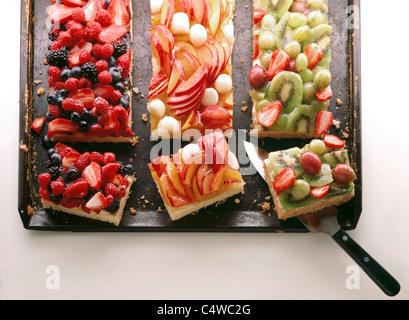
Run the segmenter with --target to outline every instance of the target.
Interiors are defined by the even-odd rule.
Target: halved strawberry
[[[98,83],[96,85],[95,83],[94,90],[95,98],[100,97],[106,99],[110,97],[113,93],[114,92],[114,88],[111,86]]]
[[[325,197],[328,193],[330,188],[330,185],[326,185],[328,186],[320,187],[315,187],[311,188],[310,194],[315,198],[317,199],[321,199]]]
[[[85,19],[86,22],[94,21],[96,18],[98,12],[102,7],[103,5],[102,0],[89,0],[85,6],[83,8],[86,18]]]
[[[291,59],[289,55],[281,49],[277,49],[273,54],[270,62],[269,67],[267,74],[267,78],[270,82],[279,72],[286,70],[289,64]]]
[[[44,124],[46,120],[45,116],[40,118],[36,118],[32,123],[31,128],[38,134],[40,134]]]
[[[65,119],[61,118],[58,118],[49,123],[49,131],[51,134],[60,133],[73,133],[78,132],[79,128],[77,124],[70,120]]]
[[[280,173],[273,183],[273,187],[277,194],[278,196],[283,191],[293,186],[296,180],[296,174],[293,168],[286,168]]]
[[[89,191],[88,184],[85,180],[81,179],[78,179],[69,185],[65,190],[63,194],[64,199],[65,198],[81,198],[87,195]]]
[[[118,131],[120,128],[120,124],[116,116],[114,111],[111,109],[110,109],[102,116],[103,120],[103,126],[104,130],[114,132]]]
[[[65,168],[70,168],[75,165],[76,161],[79,159],[80,155],[78,152],[73,150],[74,151],[71,151],[65,155],[62,160],[62,163]]]
[[[266,128],[271,128],[275,123],[282,109],[282,106],[280,102],[275,102],[271,104],[260,110],[257,115],[257,120],[259,124]]]
[[[57,153],[63,158],[70,152],[75,151],[72,148],[62,143],[57,143],[54,148]]]
[[[97,40],[102,43],[110,43],[110,44],[114,43],[120,39],[124,36],[125,36],[128,31],[128,30],[125,26],[119,25],[114,25],[114,24],[110,26],[102,29],[101,33],[98,35]]]
[[[98,192],[87,202],[86,207],[91,210],[95,211],[99,211],[104,209],[108,207],[109,205],[109,203],[106,198],[101,192]]]
[[[199,110],[200,118],[202,122],[206,127],[210,128],[214,128],[214,129],[223,127],[229,125],[232,118],[232,116],[229,111],[225,109],[226,108],[219,106],[216,105],[212,106],[207,106],[203,107]]]
[[[82,44],[83,45],[78,44],[73,47],[70,51],[69,56],[69,67],[72,68],[79,65],[80,63],[80,59],[79,59],[81,52],[85,50],[91,53],[93,47],[92,43],[88,42],[86,42]]]
[[[128,11],[125,3],[124,0],[112,0],[107,10],[111,13],[112,17],[112,23],[115,25],[127,26],[129,23],[130,19],[129,15],[129,11]]]
[[[108,178],[112,178],[120,168],[121,164],[117,162],[113,162],[113,163],[106,164],[103,168],[102,166],[102,172],[103,176]]]
[[[343,148],[345,145],[345,141],[344,141],[337,137],[336,136],[327,134],[324,138],[324,142],[329,148],[333,148],[338,149]]]
[[[82,173],[82,177],[89,185],[91,189],[98,190],[100,189],[102,181],[102,174],[101,167],[98,163],[94,162],[92,162],[87,166]]]
[[[317,90],[316,95],[317,99],[321,102],[327,101],[328,100],[332,98],[333,94],[331,87],[330,86],[323,90]]]
[[[330,111],[326,111],[324,110],[320,112],[319,112],[316,119],[316,132],[317,136],[321,136],[327,132],[331,127],[333,123],[333,115]]]
[[[254,25],[257,25],[263,18],[267,13],[265,10],[261,9],[255,9],[253,15],[253,21]]]
[[[69,98],[71,98],[82,103],[86,109],[91,108],[92,109],[95,98],[94,93],[91,89],[85,88],[87,89],[79,89],[74,91],[70,93]]]
[[[56,3],[49,7],[47,12],[50,20],[53,25],[58,24],[62,24],[68,21],[71,18],[72,12],[77,8],[73,6],[68,6],[63,4],[57,3]]]
[[[86,3],[86,1],[84,0],[62,0],[63,3],[70,6],[84,6]]]
[[[304,52],[308,58],[308,69],[314,69],[322,59],[323,57],[323,51],[321,47],[317,44],[313,43],[311,44],[305,48]]]

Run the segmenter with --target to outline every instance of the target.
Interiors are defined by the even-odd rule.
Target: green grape
[[[264,108],[271,104],[271,101],[266,99],[264,99],[260,101],[256,104],[255,109],[257,113]]]
[[[291,188],[291,194],[295,201],[300,201],[304,199],[310,194],[311,188],[309,184],[304,180],[302,179],[297,179],[294,184]]]
[[[308,25],[304,25],[294,30],[293,35],[294,40],[301,42],[305,40],[308,36],[310,31],[310,27]]]
[[[311,104],[312,108],[313,109],[315,113],[319,113],[320,111],[327,110],[329,105],[329,101],[327,101],[321,102],[316,99],[314,99]]]
[[[295,41],[289,41],[284,47],[284,51],[293,59],[297,57],[301,52],[301,46],[299,42]]]
[[[267,70],[268,70],[273,53],[271,52],[266,52],[261,56],[260,61],[261,65]]]
[[[310,82],[303,85],[303,101],[302,99],[303,104],[311,104],[311,103],[314,98],[316,93],[316,89],[313,83]]]
[[[313,81],[314,79],[314,72],[312,70],[308,69],[307,69],[304,71],[300,72],[300,75],[302,79],[303,83],[308,83]]]
[[[303,14],[298,12],[294,12],[290,14],[288,20],[288,24],[294,29],[302,26],[307,24],[307,17]]]
[[[299,73],[307,70],[308,66],[308,57],[303,53],[301,53],[297,56],[296,61],[296,66],[297,70]]]
[[[321,9],[323,6],[323,0],[308,0],[308,6],[312,9]]]
[[[265,50],[271,50],[275,48],[276,42],[275,37],[272,31],[262,31],[260,34],[258,42],[260,49]]]
[[[272,30],[276,24],[277,22],[274,16],[270,14],[267,14],[262,18],[261,23],[261,27],[264,29],[268,30]]]
[[[313,28],[319,25],[328,23],[328,19],[327,18],[321,11],[317,10],[316,10],[308,13],[307,17],[308,25],[311,28]]]
[[[249,91],[251,92],[249,93],[253,100],[254,99],[256,101],[260,101],[265,98],[266,94],[266,93],[261,91],[255,90],[251,90],[253,91]]]
[[[322,90],[328,87],[331,83],[332,78],[330,70],[324,69],[316,73],[314,77],[314,84],[317,90]]]
[[[318,155],[322,155],[324,154],[326,150],[326,146],[324,142],[321,140],[316,139],[312,141],[311,142],[309,145],[309,149],[310,151],[315,153]]]

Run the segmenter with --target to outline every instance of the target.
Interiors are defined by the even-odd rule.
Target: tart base
[[[284,209],[282,205],[276,192],[273,187],[274,180],[275,180],[269,169],[269,160],[264,160],[264,168],[266,175],[266,180],[270,191],[274,201],[276,211],[280,220],[286,220],[294,217],[319,211],[326,208],[333,206],[338,206],[347,202],[351,200],[356,194],[353,192],[349,194],[332,197],[326,200],[322,200],[307,206],[302,207],[289,210]]]

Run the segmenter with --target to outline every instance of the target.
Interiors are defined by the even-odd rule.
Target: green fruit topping
[[[265,50],[272,50],[275,48],[276,44],[276,42],[274,34],[272,31],[265,31],[265,30],[260,33],[258,43],[260,49]]]
[[[288,20],[288,24],[294,29],[302,26],[307,24],[307,17],[303,14],[298,12],[294,12],[290,14]]]
[[[286,150],[274,152],[269,154],[269,160],[271,168],[275,173],[276,175],[280,174],[283,169],[289,168],[294,169],[297,177],[301,177],[303,173],[303,170],[299,162],[299,159],[301,155],[301,150],[298,148],[294,148]]]
[[[291,57],[289,58],[295,59],[301,52],[301,46],[299,42],[295,41],[289,41],[284,47],[284,51]]]
[[[268,90],[268,94],[269,98],[273,101],[280,101],[283,106],[283,113],[290,113],[296,108],[301,105],[303,96],[303,84],[300,75],[293,72],[283,71],[276,75],[270,84]]]
[[[330,71],[326,69],[325,69],[317,72],[314,77],[314,84],[316,89],[318,90],[322,90],[326,88],[331,84],[332,76]]]
[[[311,188],[309,184],[304,180],[302,179],[297,179],[294,184],[291,188],[291,194],[294,200],[299,201],[300,201],[306,198],[310,193]]]
[[[334,180],[332,174],[332,170],[330,165],[328,164],[323,164],[321,168],[321,172],[319,174],[313,175],[304,174],[304,178],[307,183],[312,187],[322,187],[331,184]]]
[[[343,150],[335,151],[327,153],[323,155],[323,160],[331,166],[331,168],[335,168],[338,164],[343,164],[350,165],[348,153],[348,151],[344,149]]]
[[[313,133],[315,130],[315,121],[316,115],[312,110],[311,106],[305,105],[301,105],[292,112],[290,113],[288,123],[287,129],[289,132],[302,133],[302,134],[307,133]]]

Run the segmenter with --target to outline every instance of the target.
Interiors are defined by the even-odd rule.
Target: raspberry
[[[69,29],[68,30],[74,41],[75,42],[77,42],[83,39],[85,33],[84,28],[81,23],[78,23],[76,22],[71,24]]]
[[[110,205],[114,202],[115,199],[113,195],[107,195],[105,198],[106,202]]]
[[[115,154],[114,154],[110,152],[105,152],[107,153],[104,153],[103,157],[103,161],[105,165],[109,163],[111,163],[115,162],[116,158]]]
[[[84,22],[86,17],[85,14],[84,10],[82,8],[78,8],[73,11],[71,16],[73,20],[80,23]]]
[[[118,90],[114,90],[110,96],[111,97],[109,97],[112,103],[115,104],[122,98],[122,93]]]
[[[83,77],[81,78],[80,78],[78,83],[78,87],[81,89],[90,88],[88,89],[92,88],[92,84],[91,81],[84,77]]]
[[[126,189],[125,188],[121,188],[118,193],[117,198],[118,199],[120,200],[121,199],[125,196],[126,192]]]
[[[49,77],[50,77],[55,81],[57,81],[61,80],[61,69],[55,66],[50,66],[49,71]]]
[[[73,111],[75,107],[75,101],[71,98],[67,98],[63,101],[62,106],[62,108],[67,111]]]
[[[65,189],[65,184],[63,182],[59,181],[53,181],[51,184],[51,188],[52,192],[56,195],[60,195],[64,193]]]
[[[86,152],[80,156],[75,163],[75,167],[80,171],[82,171],[90,164],[91,158],[91,154],[88,152]]]
[[[114,48],[112,44],[104,44],[101,48],[101,57],[106,59],[110,58],[113,54],[114,52]]]
[[[98,22],[102,25],[100,26],[106,27],[110,26],[112,23],[112,17],[111,13],[106,10],[102,9],[98,11],[98,13],[96,17],[97,22]]]
[[[84,110],[84,106],[82,102],[80,101],[75,101],[75,104],[74,111],[80,114],[82,114]]]
[[[129,50],[127,53],[121,56],[117,59],[117,63],[118,67],[122,68],[123,70],[127,70],[130,68],[131,64],[131,53]]]
[[[103,98],[99,97],[95,99],[93,105],[98,111],[98,112],[102,114],[109,109],[110,106],[107,100],[106,100]]]
[[[65,83],[65,87],[69,92],[74,91],[78,89],[79,80],[77,78],[71,77]]]
[[[59,40],[57,40],[53,42],[50,47],[50,50],[54,50],[61,49],[63,45],[63,43]]]
[[[100,33],[101,33],[102,29],[101,25],[98,22],[92,21],[88,23],[85,29],[86,35],[87,40],[91,41],[96,39]]]
[[[98,77],[98,81],[102,84],[108,84],[112,83],[112,78],[111,74],[107,71],[106,70],[99,73]]]
[[[128,114],[127,116],[127,111],[120,105],[116,105],[113,110],[118,120],[127,120]]]
[[[87,63],[92,61],[92,57],[90,52],[87,50],[82,50],[79,56],[79,62],[82,66],[83,65]]]
[[[92,162],[95,162],[101,165],[103,165],[103,157],[100,153],[96,152],[92,152],[90,158]]]
[[[54,118],[58,118],[61,117],[62,113],[61,107],[60,109],[57,105],[49,105],[48,110],[48,111]]]
[[[40,187],[39,189],[39,193],[41,197],[42,198],[46,200],[49,200],[50,198],[50,192],[47,187]]]
[[[63,45],[63,46],[67,47],[67,48],[72,46],[74,42],[74,40],[70,32],[66,31],[61,31],[63,32],[60,32],[58,39]]]
[[[116,197],[117,196],[119,192],[117,187],[112,183],[109,183],[105,186],[104,191],[105,196],[112,195],[114,197]]]
[[[115,163],[109,163],[102,167],[102,172],[103,176],[108,177],[108,178],[113,177],[120,168],[121,164],[119,163],[113,162]]]
[[[109,66],[107,61],[105,60],[99,60],[95,63],[96,69],[97,67],[97,72],[100,73],[103,71],[105,71],[109,69]]]
[[[93,55],[98,58],[101,58],[101,51],[102,45],[98,43],[96,44],[94,44],[92,50]]]
[[[51,181],[51,175],[47,173],[42,173],[44,174],[40,174],[38,178],[38,181],[41,187],[43,187],[47,188]]]
[[[65,89],[65,83],[61,81],[58,81],[53,84],[53,88],[58,91],[64,89]]]

